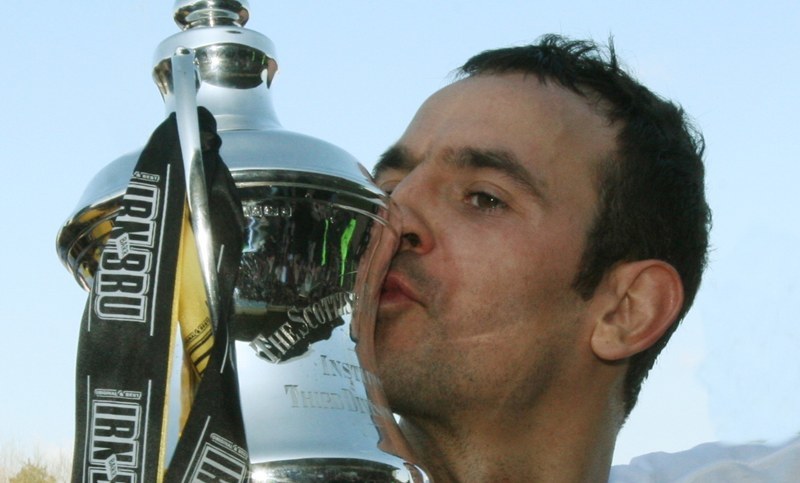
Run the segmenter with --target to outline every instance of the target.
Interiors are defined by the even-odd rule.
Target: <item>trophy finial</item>
[[[248,4],[246,0],[176,0],[174,19],[177,24],[184,30],[197,27],[211,27],[219,25],[229,25],[243,27],[249,18]]]
[[[180,48],[190,49],[195,52],[200,84],[198,103],[211,111],[217,120],[217,128],[221,131],[278,127],[279,123],[273,110],[268,89],[278,68],[274,45],[266,36],[241,26],[249,19],[248,4],[241,0],[177,0],[173,11],[175,21],[183,30],[163,40],[155,51],[153,76],[164,99],[167,112],[174,111],[171,81],[171,57]]]

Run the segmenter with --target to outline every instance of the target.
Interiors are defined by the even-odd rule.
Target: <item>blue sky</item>
[[[619,55],[634,74],[655,91],[682,104],[705,133],[707,144],[707,187],[714,214],[710,267],[695,305],[645,385],[641,401],[621,435],[616,456],[618,462],[649,451],[678,451],[709,440],[780,442],[800,431],[800,325],[798,288],[800,229],[795,212],[800,205],[798,117],[800,98],[797,94],[800,6],[797,2],[575,1],[566,3],[522,1],[310,1],[274,2],[251,0],[251,28],[268,36],[276,43],[280,70],[272,87],[275,105],[284,127],[336,143],[368,165],[400,135],[422,100],[449,81],[448,74],[470,56],[482,50],[525,43],[547,32],[604,40],[613,34]],[[62,2],[43,0],[9,11],[0,20],[0,37],[3,41],[2,117],[3,187],[0,209],[6,228],[0,242],[4,264],[0,285],[1,358],[0,444],[10,441],[41,447],[71,446],[75,346],[85,295],[58,261],[54,247],[56,231],[73,210],[88,180],[111,160],[142,145],[164,116],[163,104],[150,76],[153,51],[164,38],[178,31],[171,19],[172,2],[151,0]]]

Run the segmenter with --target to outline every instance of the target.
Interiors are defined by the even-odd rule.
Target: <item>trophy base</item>
[[[251,464],[250,483],[393,483],[427,481],[422,472],[415,466],[407,463],[402,467],[398,468],[388,464],[374,461],[348,458],[305,458],[301,459],[255,463]]]

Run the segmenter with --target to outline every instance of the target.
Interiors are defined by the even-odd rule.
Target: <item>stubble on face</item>
[[[491,410],[508,413],[524,410],[547,391],[559,370],[558,348],[570,342],[559,338],[573,330],[568,327],[534,336],[535,327],[530,325],[528,337],[532,343],[521,345],[513,343],[507,346],[503,343],[520,336],[518,326],[526,314],[501,306],[510,302],[490,296],[471,310],[455,310],[443,284],[427,272],[415,254],[404,252],[395,257],[391,269],[401,274],[424,297],[412,311],[381,316],[376,327],[377,347],[393,347],[388,351],[377,351],[379,375],[393,411],[405,417],[446,423],[455,414]],[[474,336],[459,340],[458,328],[463,321],[482,321],[490,334]],[[492,328],[510,321],[497,318],[500,311],[515,321],[505,333],[502,328],[495,332]],[[423,332],[409,338],[407,332],[411,330]],[[396,339],[408,340],[412,345],[404,345]],[[578,296],[574,294],[568,296],[571,304]],[[515,365],[509,370],[509,361],[516,361]]]
[[[430,363],[438,358],[434,348],[428,345],[404,349],[402,347],[391,351],[379,350],[377,356],[380,378],[395,412],[408,415],[423,412],[437,406],[434,402],[447,396],[438,392],[447,386],[441,382],[456,376],[449,367]],[[415,302],[414,310],[428,321],[435,321],[440,315],[441,283],[427,273],[416,259],[416,255],[408,252],[401,252],[396,255],[389,270],[402,276],[424,299]],[[376,338],[378,347],[395,346],[397,339],[393,339],[398,331],[410,330],[403,323],[404,319],[401,313],[380,313],[376,329]],[[417,330],[440,331],[439,326],[435,322],[423,325],[413,324]],[[426,388],[423,395],[418,389],[422,387]]]

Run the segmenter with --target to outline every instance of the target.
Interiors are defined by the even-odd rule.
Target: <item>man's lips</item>
[[[390,272],[386,277],[382,289],[380,303],[382,307],[407,303],[419,303],[421,299],[405,278],[397,272]]]

